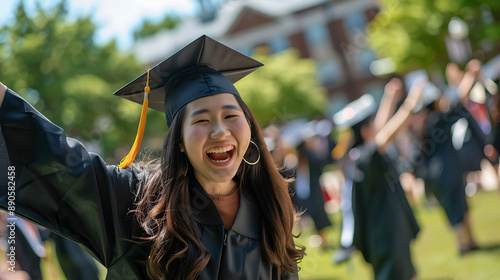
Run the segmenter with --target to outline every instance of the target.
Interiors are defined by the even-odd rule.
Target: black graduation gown
[[[455,225],[463,221],[464,215],[468,210],[465,192],[465,183],[464,172],[469,171],[478,170],[481,159],[485,157],[483,151],[485,140],[485,136],[472,116],[460,102],[446,113],[431,112],[428,117],[425,136],[421,144],[419,160],[415,162],[416,166],[416,175],[425,180],[426,193],[433,193],[442,206],[451,225]],[[468,130],[461,150],[456,150],[453,144],[453,126],[462,118],[466,120],[468,124]]]
[[[304,215],[309,215],[313,219],[317,232],[331,225],[331,222],[325,209],[325,202],[322,188],[320,184],[320,178],[323,172],[323,170],[328,164],[333,163],[330,152],[333,148],[334,144],[325,137],[318,141],[324,141],[320,144],[327,146],[324,154],[318,154],[311,150],[306,150],[306,156],[309,168],[309,185],[310,193],[309,197],[300,202],[304,209],[305,210]]]
[[[80,244],[108,269],[107,280],[147,279],[145,265],[150,249],[148,243],[138,243],[136,238],[145,234],[130,211],[133,207],[135,195],[140,190],[143,171],[130,167],[122,170],[115,166],[107,165],[98,155],[88,152],[82,144],[76,140],[65,136],[64,131],[52,123],[14,92],[8,89],[0,111],[0,123],[6,149],[10,159],[10,166],[15,167],[15,214],[48,228],[57,233]],[[254,197],[243,189],[241,193],[240,207],[232,227],[225,233],[222,220],[215,205],[196,180],[191,180],[190,186],[191,200],[191,207],[203,244],[211,255],[208,265],[202,272],[201,279],[298,279],[298,274],[288,274],[281,278],[276,267],[262,257],[260,248],[261,214]],[[9,211],[8,205],[7,178],[1,178],[0,207]],[[178,279],[175,271],[165,279]]]
[[[419,227],[415,219],[399,181],[399,174],[389,160],[378,152],[376,145],[372,144],[363,144],[357,148],[360,152],[360,156],[356,163],[353,181],[353,209],[355,220],[354,244],[362,253],[366,261],[372,265],[375,273],[375,279],[409,279],[413,277],[415,272],[411,260],[409,244],[416,236],[419,231]]]

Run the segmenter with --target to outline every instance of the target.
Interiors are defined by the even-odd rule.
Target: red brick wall
[[[296,49],[299,51],[301,59],[302,58],[309,58],[310,56],[309,50],[306,43],[305,36],[303,32],[299,32],[289,36],[289,39],[291,47]]]

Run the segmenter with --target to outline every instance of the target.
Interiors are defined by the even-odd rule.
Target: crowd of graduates
[[[423,196],[429,201],[436,200],[443,209],[456,236],[457,252],[461,255],[480,248],[474,237],[467,203],[466,186],[476,172],[485,166],[495,167],[497,177],[498,165],[500,109],[497,83],[482,74],[482,64],[477,60],[471,60],[462,71],[454,62],[446,67],[446,84],[437,86],[430,81],[425,73],[417,72],[404,79],[395,76],[386,85],[380,102],[376,102],[372,95],[366,94],[345,106],[331,118],[319,118],[310,122],[304,119],[294,120],[281,126],[273,125],[264,130],[268,147],[284,176],[295,178],[291,191],[296,208],[313,221],[319,241],[312,245],[327,248],[339,245],[332,257],[332,262],[337,264],[346,261],[354,251],[359,250],[367,262],[373,267],[375,279],[411,279],[417,276],[417,270],[412,263],[410,248],[411,241],[418,237],[420,229],[409,202]],[[327,227],[332,225],[326,210],[331,200],[336,200],[334,210],[340,210],[342,219],[340,241],[327,240],[324,232]],[[326,165],[330,174],[335,176],[325,176]]]

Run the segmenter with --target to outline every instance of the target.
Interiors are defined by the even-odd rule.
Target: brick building
[[[328,90],[330,103],[329,112],[335,111],[349,101],[367,92],[371,93],[377,98],[381,97],[384,81],[373,76],[369,70],[370,63],[377,58],[368,47],[366,40],[365,26],[375,15],[378,9],[374,0],[280,0],[226,0],[223,4],[204,14],[203,17],[186,19],[175,30],[166,30],[137,43],[134,50],[139,59],[150,65],[156,64],[202,34],[206,34],[246,54],[250,55],[256,46],[267,45],[271,52],[278,52],[288,48],[296,48],[302,57],[315,59],[319,77],[324,87]]]

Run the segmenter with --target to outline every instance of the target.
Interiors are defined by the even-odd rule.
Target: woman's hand
[[[404,101],[401,107],[411,112],[415,111],[414,110],[420,102],[420,100],[422,96],[423,90],[426,84],[427,83],[425,79],[417,79],[413,84],[410,89],[408,95]]]
[[[472,73],[477,80],[481,80],[482,79],[481,72],[481,63],[480,61],[476,59],[473,59],[469,61],[466,66],[466,71]]]
[[[407,97],[404,101],[402,105],[398,110],[380,130],[375,137],[375,142],[377,145],[380,153],[384,154],[386,149],[388,146],[402,130],[407,124],[411,116],[413,111],[419,102],[422,94],[423,89],[426,83],[424,79],[417,79],[414,83],[410,89]]]
[[[381,102],[374,121],[375,130],[378,132],[384,126],[394,113],[397,104],[399,100],[403,97],[404,91],[403,85],[402,81],[398,78],[393,78],[386,84]]]
[[[5,96],[6,88],[7,87],[0,82],[0,107],[2,106],[3,100]]]

